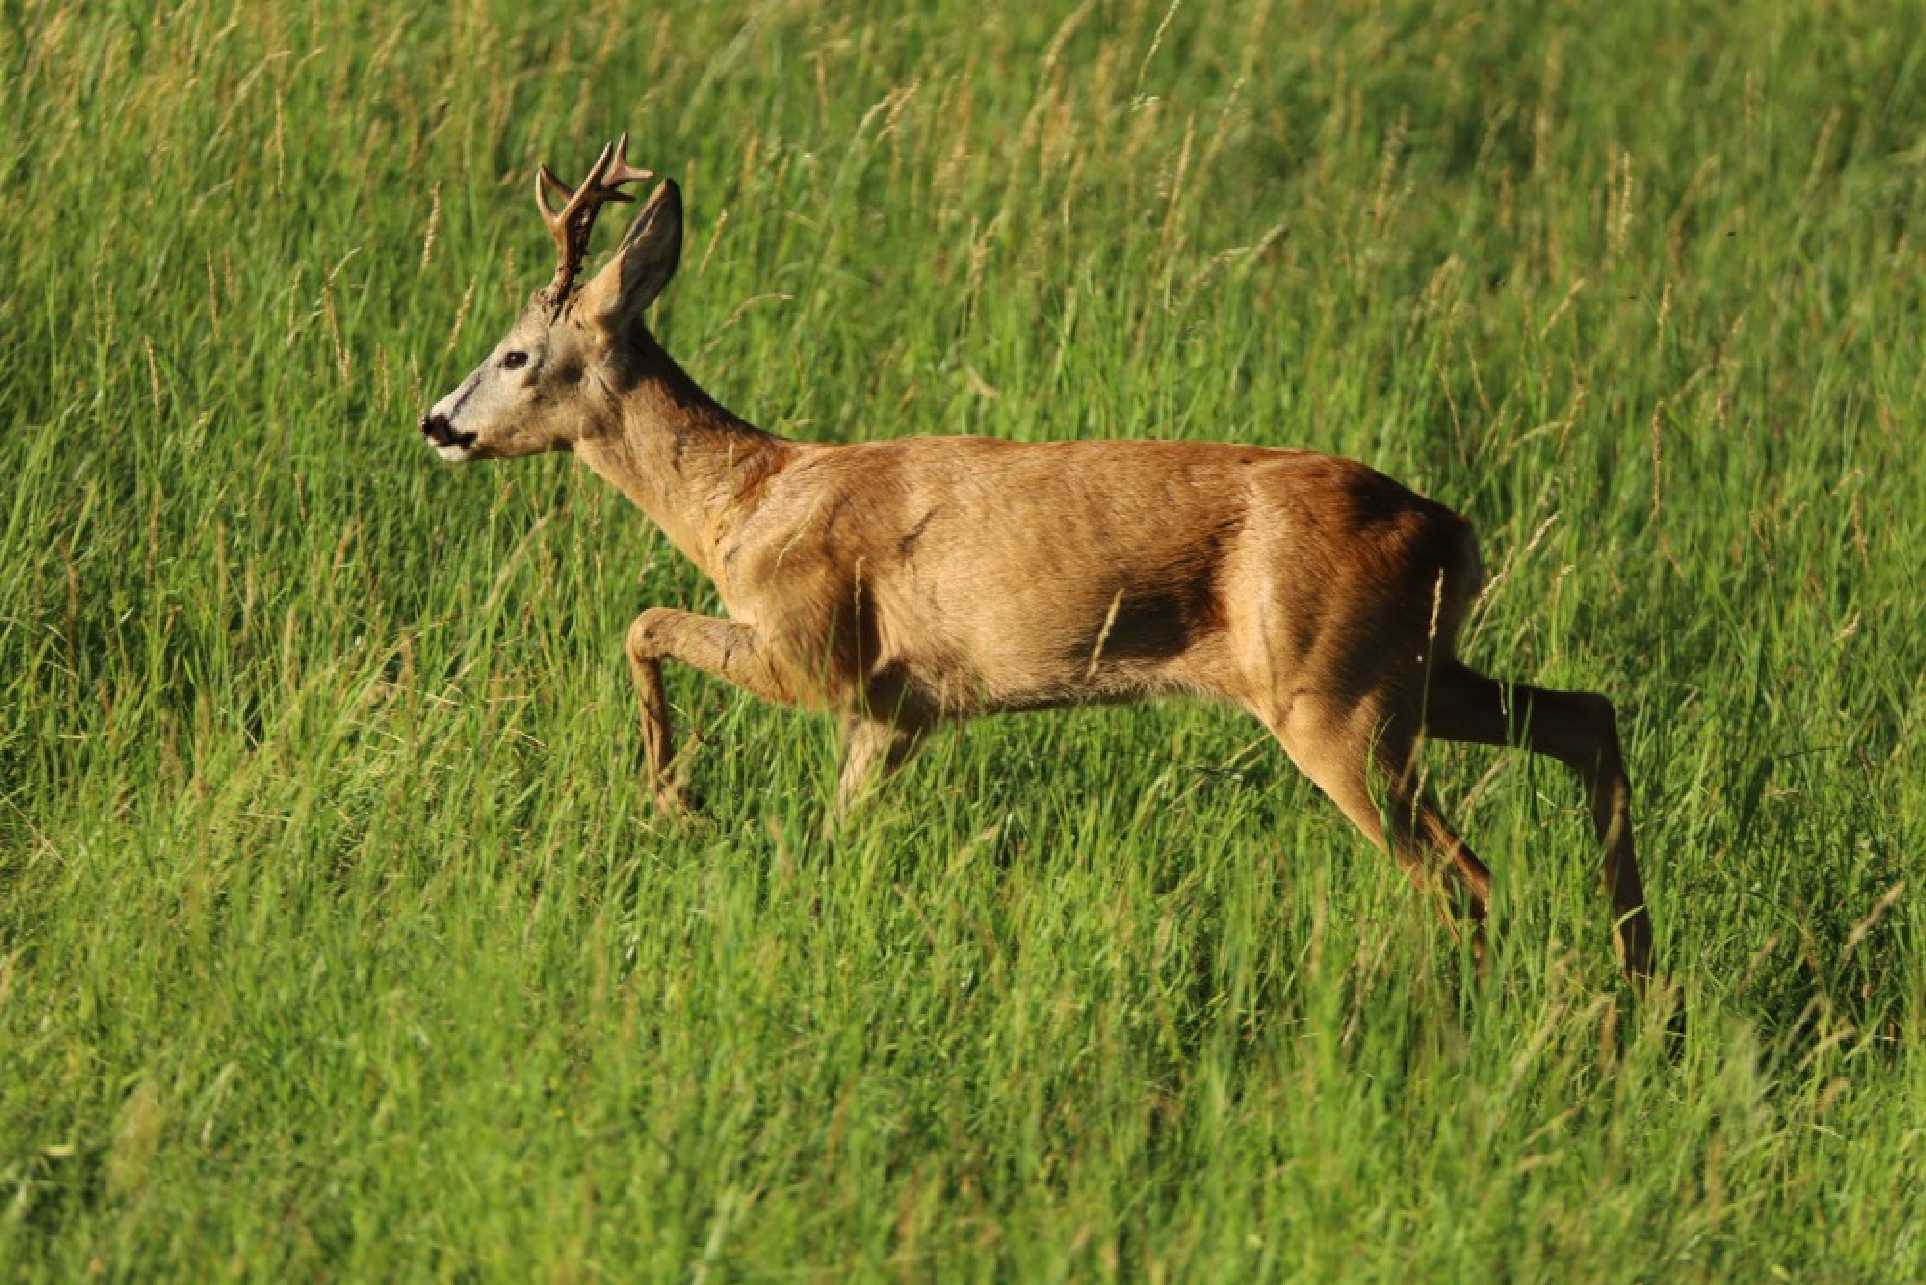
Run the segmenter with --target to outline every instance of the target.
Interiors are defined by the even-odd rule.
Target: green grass
[[[1449,5],[943,4],[865,20],[807,1],[551,16],[557,6],[115,5],[0,5],[0,827],[0,1277],[349,1278],[1901,1279],[1926,1273],[1926,874],[1925,412],[1926,33],[1908,4],[1458,7]],[[657,824],[634,787],[640,743],[619,640],[644,605],[715,606],[713,592],[622,499],[562,456],[447,470],[419,444],[414,418],[468,369],[550,267],[527,191],[539,158],[572,176],[623,127],[636,159],[682,179],[692,218],[684,269],[656,311],[662,339],[721,401],[771,430],[830,441],[961,430],[1010,437],[1185,436],[1308,446],[1361,457],[1472,516],[1496,581],[1465,642],[1481,668],[1618,699],[1661,955],[1693,1018],[1681,1049],[1619,987],[1577,786],[1525,756],[1433,749],[1436,790],[1498,875],[1495,957],[1481,980],[1424,905],[1246,719],[1187,705],[989,721],[943,736],[840,838],[819,837],[836,757],[830,726],[673,671],[711,822],[693,833]]]

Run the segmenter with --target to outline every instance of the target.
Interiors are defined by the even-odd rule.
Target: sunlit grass
[[[1428,6],[1194,6],[1122,1],[1084,6],[918,6],[889,18],[800,2],[557,15],[534,6],[11,5],[0,17],[0,244],[0,1268],[17,1277],[857,1276],[1886,1279],[1920,1276],[1926,977],[1918,902],[1926,828],[1922,311],[1926,36],[1903,5],[1445,13]],[[572,177],[621,128],[636,159],[683,181],[692,226],[656,329],[717,398],[768,429],[828,441],[965,430],[1007,437],[1182,436],[1309,446],[1359,456],[1472,516],[1494,579],[1466,642],[1480,667],[1618,699],[1662,959],[1693,1019],[1682,1049],[1619,986],[1577,787],[1523,757],[1433,749],[1435,788],[1499,876],[1495,957],[1482,980],[1419,899],[1246,720],[1185,706],[1001,720],[942,735],[847,832],[822,837],[836,758],[830,726],[672,671],[708,825],[665,828],[643,806],[622,629],[647,604],[714,609],[714,594],[618,496],[561,456],[449,471],[420,447],[412,422],[492,341],[549,266],[527,187],[540,158]]]

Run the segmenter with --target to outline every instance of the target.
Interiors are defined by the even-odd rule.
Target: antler
[[[558,250],[558,267],[548,290],[551,306],[558,307],[566,300],[586,254],[594,222],[602,204],[631,201],[635,198],[619,189],[622,184],[654,178],[654,172],[629,165],[625,155],[628,136],[626,130],[614,145],[605,145],[581,186],[571,189],[544,164],[538,166],[534,198]],[[549,188],[559,189],[565,199],[560,212],[551,208]]]

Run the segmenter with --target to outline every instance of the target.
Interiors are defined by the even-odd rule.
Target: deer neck
[[[610,423],[575,447],[582,462],[634,502],[694,564],[713,580],[719,564],[718,546],[752,506],[763,481],[782,464],[787,443],[748,424],[715,401],[644,331],[617,359],[610,385],[615,397]]]

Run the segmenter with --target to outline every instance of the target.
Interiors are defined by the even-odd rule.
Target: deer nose
[[[452,436],[449,423],[445,415],[437,413],[423,415],[420,421],[420,431],[431,443],[446,444]]]

